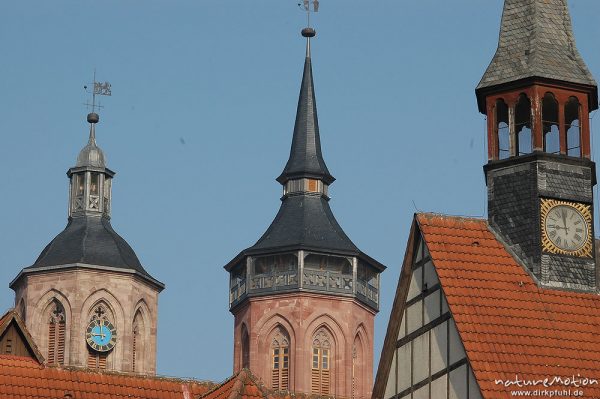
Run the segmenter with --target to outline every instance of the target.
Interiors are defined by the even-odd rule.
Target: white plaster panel
[[[423,302],[419,301],[407,308],[407,333],[409,334],[413,332],[419,328],[423,326],[423,319],[422,310]]]
[[[482,399],[482,395],[481,394],[480,389],[474,376],[473,372],[471,368],[469,368],[469,399]]]
[[[431,342],[431,373],[434,374],[438,372],[447,367],[447,347],[448,343],[447,338],[447,321],[432,329]]]
[[[411,385],[411,344],[410,342],[397,349],[398,369],[398,374],[397,378],[398,384],[398,393],[410,387]]]
[[[422,267],[416,269],[412,272],[410,285],[408,294],[407,301],[409,301],[422,292]]]
[[[406,335],[406,310],[405,310],[403,315],[399,331],[398,339],[401,339],[405,337]]]
[[[416,390],[413,394],[413,399],[430,399],[429,392],[429,387],[430,386],[426,385]]]
[[[437,399],[447,399],[447,374],[444,375],[436,379],[431,382],[431,397]]]
[[[449,310],[447,301],[445,295],[444,296],[442,292],[442,314],[444,314],[448,312]]]
[[[396,379],[397,375],[396,372],[397,356],[397,352],[395,352],[393,358],[392,363],[386,387],[385,394],[385,398],[390,398],[395,395],[397,394],[396,389]]]
[[[424,299],[425,303],[424,314],[424,325],[440,317],[441,313],[440,294],[441,291],[439,289],[429,295]]]
[[[462,343],[459,336],[454,320],[450,318],[449,323],[449,342],[450,348],[449,355],[449,363],[452,364],[464,358],[465,358],[465,354]]]
[[[428,332],[417,337],[413,341],[413,379],[412,383],[415,384],[429,377],[429,332]]]
[[[424,279],[424,283],[427,288],[430,288],[435,285],[439,283],[439,278],[438,280],[437,274],[434,268],[433,264],[431,260],[428,260],[423,266]]]
[[[448,399],[467,399],[467,380],[466,365],[462,365],[462,366],[450,372],[449,379],[449,392]]]

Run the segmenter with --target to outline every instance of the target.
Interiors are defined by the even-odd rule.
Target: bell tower
[[[104,153],[96,144],[96,125],[99,121],[99,115],[93,112],[86,117],[90,127],[88,144],[80,151],[75,166],[66,171],[70,181],[68,219],[67,227],[46,246],[33,265],[24,268],[9,285],[15,292],[15,306],[49,365],[70,366],[149,374],[156,372],[156,340],[158,295],[164,288],[163,284],[148,274],[127,242],[115,232],[111,225],[112,181],[115,173],[107,167]]]
[[[359,250],[343,231],[330,210],[328,188],[335,179],[329,171],[322,156],[314,88],[310,44],[315,35],[314,28],[304,28],[301,35],[306,39],[306,54],[289,159],[277,180],[283,187],[282,204],[273,222],[256,244],[242,251],[224,267],[230,274],[230,310],[234,316],[234,372],[247,367],[273,389],[352,398],[370,398],[372,389],[373,361],[374,318],[379,306],[379,275],[386,267]]]
[[[589,113],[598,108],[597,85],[576,47],[566,0],[505,0],[498,49],[476,90],[479,109],[487,118],[488,163],[484,167],[488,191],[488,218],[491,226],[519,260],[543,286],[588,291],[597,290],[597,275],[595,259],[593,188],[596,183],[595,165],[591,158]]]

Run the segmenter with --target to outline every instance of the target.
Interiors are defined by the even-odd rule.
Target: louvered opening
[[[100,353],[94,352],[88,348],[88,357],[87,366],[88,368],[99,369],[106,369],[107,367],[107,360],[108,354],[106,353]]]
[[[311,392],[314,393],[320,393],[320,370],[316,369],[313,369],[311,375]]]
[[[132,346],[132,371],[135,372],[136,370],[136,360],[137,355],[136,351],[137,337],[137,330],[134,330]]]
[[[289,390],[289,370],[287,369],[282,369],[281,372],[281,390]]]
[[[54,322],[50,322],[49,324],[48,341],[48,353],[47,362],[50,364],[54,364],[56,361],[56,325]]]
[[[329,394],[330,388],[329,390],[330,386],[329,370],[321,370],[321,394]]]
[[[64,365],[65,357],[65,341],[66,327],[64,322],[58,324],[58,330],[56,354],[56,363],[60,365]]]
[[[272,369],[272,389],[275,390],[279,390],[280,388],[279,379],[280,373],[278,369],[274,369],[273,371]]]

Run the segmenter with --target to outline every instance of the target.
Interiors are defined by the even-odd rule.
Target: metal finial
[[[306,57],[310,57],[310,39],[316,35],[316,31],[310,26],[310,18],[311,12],[318,12],[319,4],[319,0],[302,0],[304,2],[297,4],[306,11],[307,15],[307,28],[302,29],[301,33],[303,37],[307,38],[306,53]]]
[[[99,95],[107,96],[111,96],[111,84],[108,82],[104,82],[104,83],[96,81],[96,72],[94,68],[93,87],[90,92],[87,85],[84,85],[84,90],[92,95],[92,103],[86,102],[88,103],[83,104],[91,108],[91,112],[88,116],[88,123],[97,123],[98,119],[98,116],[95,112],[96,108],[104,108],[100,104],[96,104],[96,96]],[[96,122],[92,122],[91,120],[96,120]],[[95,118],[91,116],[95,114]]]

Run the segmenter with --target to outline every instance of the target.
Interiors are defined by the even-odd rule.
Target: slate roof
[[[516,80],[533,77],[545,78],[592,86],[597,85],[576,47],[568,8],[567,0],[505,0],[498,45],[496,53],[478,85],[477,90]]]
[[[148,274],[139,261],[134,251],[125,240],[114,231],[108,218],[95,216],[71,217],[65,229],[54,238],[45,248],[32,266],[23,269],[22,273],[33,272],[47,267],[81,264],[97,266],[103,266],[132,271],[150,280],[160,286],[164,286]]]
[[[289,159],[282,173],[276,180],[282,184],[290,179],[306,177],[320,179],[330,185],[335,179],[330,173],[322,157],[318,122],[312,70],[311,58],[308,55],[305,60],[304,67],[291,148]]]
[[[469,360],[484,398],[512,398],[509,388],[495,384],[495,379],[514,380],[517,374],[521,380],[538,380],[546,378],[578,376],[600,380],[600,297],[595,294],[541,288],[525,270],[511,255],[493,233],[485,220],[419,213],[415,220],[429,251]],[[600,397],[600,383],[582,388],[586,397]],[[533,390],[541,388],[537,386],[523,389]]]
[[[131,375],[119,373],[93,371],[80,369],[51,367],[45,366],[30,358],[8,355],[0,355],[0,396],[4,399],[54,399],[61,398],[84,399],[125,399],[193,399],[211,389],[214,384],[199,381],[160,377]]]
[[[228,271],[246,255],[304,249],[351,256],[358,256],[381,271],[386,267],[360,251],[344,232],[333,215],[326,197],[319,193],[295,193],[284,196],[279,212],[263,236],[252,246],[241,252],[224,267]],[[290,156],[283,172],[277,179],[282,185],[289,180],[303,177],[319,179],[329,184],[335,180],[328,170],[322,158],[310,54],[307,50],[304,67]]]

